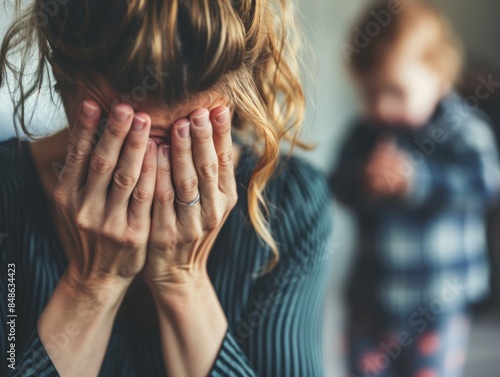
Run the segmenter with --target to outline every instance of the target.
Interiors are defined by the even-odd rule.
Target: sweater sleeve
[[[472,119],[468,123],[461,126],[450,141],[450,158],[445,161],[424,160],[419,164],[415,166],[414,183],[408,195],[400,200],[399,205],[405,208],[413,210],[427,210],[457,206],[461,207],[465,205],[477,208],[486,208],[490,206],[497,200],[500,193],[500,175],[499,158],[493,134],[488,124],[478,119]]]
[[[331,252],[331,237],[333,225],[333,214],[326,179],[322,173],[298,158],[292,157],[280,178],[270,184],[269,197],[275,197],[270,223],[273,236],[278,244],[281,260],[271,272],[258,277],[251,296],[236,325],[228,330],[223,341],[217,358],[210,373],[211,377],[232,376],[244,377],[263,376],[284,377],[323,376],[322,324]]]

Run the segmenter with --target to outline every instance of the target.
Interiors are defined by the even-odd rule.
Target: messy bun
[[[234,110],[233,130],[253,146],[260,158],[254,169],[248,189],[249,216],[258,234],[269,246],[275,257],[267,265],[270,270],[279,260],[278,246],[272,237],[266,217],[269,213],[265,196],[265,187],[278,166],[281,140],[288,141],[292,147],[313,148],[298,139],[305,106],[303,91],[299,76],[297,35],[291,6],[284,0],[265,1],[259,0],[38,0],[22,10],[21,0],[16,0],[16,20],[8,30],[0,50],[0,86],[6,82],[7,70],[13,74],[19,93],[15,100],[15,123],[27,135],[35,138],[26,126],[25,115],[25,101],[41,89],[47,79],[51,93],[71,92],[81,87],[95,91],[90,84],[98,77],[103,77],[116,92],[130,93],[143,85],[145,75],[155,73],[159,80],[142,93],[148,100],[163,106],[173,106],[187,100],[195,94],[214,88],[226,96]],[[12,54],[21,52],[21,64],[12,64]],[[27,72],[27,65],[35,61],[35,73]],[[49,67],[57,85],[50,83]]]

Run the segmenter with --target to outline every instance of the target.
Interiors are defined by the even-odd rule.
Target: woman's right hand
[[[101,108],[95,101],[87,100],[81,106],[69,138],[66,161],[54,192],[54,200],[59,212],[66,224],[73,243],[72,258],[68,266],[67,275],[71,284],[77,284],[77,289],[87,289],[93,286],[102,287],[103,283],[115,284],[127,286],[143,267],[145,261],[150,225],[150,216],[156,177],[156,144],[149,139],[150,119],[148,115],[143,113],[135,114],[131,106],[122,103],[114,105],[99,142],[95,142],[101,117]]]

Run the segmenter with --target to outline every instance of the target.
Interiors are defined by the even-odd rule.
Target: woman
[[[321,323],[329,238],[332,226],[327,185],[321,173],[296,157],[281,157],[279,150],[281,140],[306,148],[297,138],[303,113],[303,96],[294,57],[284,25],[294,25],[285,1],[132,0],[82,1],[36,1],[10,28],[1,48],[1,83],[5,83],[8,68],[17,76],[20,90],[17,113],[23,131],[29,133],[24,121],[24,103],[44,82],[46,70],[50,66],[70,127],[35,142],[9,140],[0,144],[0,209],[1,257],[2,333],[15,337],[15,345],[3,335],[0,342],[2,354],[1,371],[9,376],[322,376]],[[21,47],[26,61],[34,50],[38,59],[34,82],[26,86],[27,73],[11,64],[10,53]],[[15,317],[15,329],[7,322]]]

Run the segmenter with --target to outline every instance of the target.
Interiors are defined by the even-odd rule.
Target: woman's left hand
[[[233,147],[231,135],[231,118],[229,109],[223,105],[211,110],[199,109],[190,114],[190,119],[180,119],[174,123],[171,134],[171,146],[163,144],[158,149],[157,178],[153,204],[152,220],[145,266],[142,272],[145,280],[152,290],[158,288],[189,284],[207,277],[206,264],[210,251],[221,228],[237,201],[237,193],[233,162]],[[174,198],[184,203],[189,203],[195,200],[199,194],[200,200],[191,206],[180,206]]]

